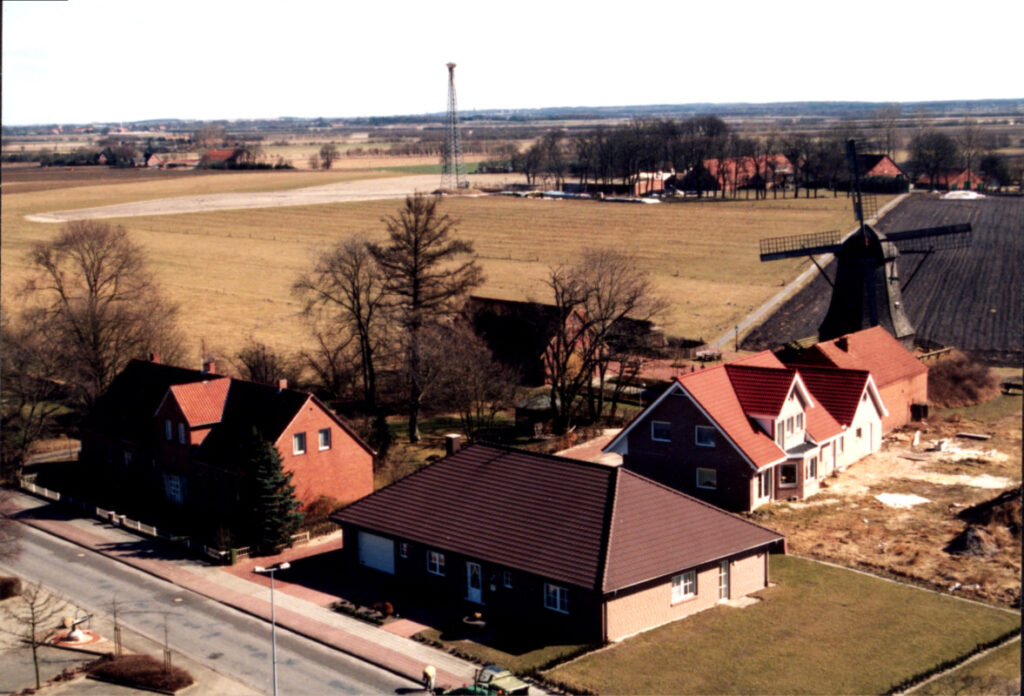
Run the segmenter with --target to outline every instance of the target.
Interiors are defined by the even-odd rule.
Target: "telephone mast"
[[[449,80],[445,143],[444,148],[444,157],[442,165],[441,190],[469,188],[466,176],[459,127],[454,76],[455,63],[448,63]]]

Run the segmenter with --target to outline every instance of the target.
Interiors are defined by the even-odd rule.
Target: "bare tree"
[[[939,175],[943,174],[956,165],[958,158],[957,143],[953,138],[939,131],[932,129],[925,129],[916,135],[910,143],[911,156],[917,170],[927,176],[930,182],[930,186],[933,190],[938,183]]]
[[[973,173],[972,165],[978,161],[985,149],[984,133],[977,121],[972,119],[967,121],[961,130],[957,134],[956,139],[960,155],[965,164],[969,174]],[[970,187],[970,179],[966,185]]]
[[[38,647],[43,645],[53,630],[60,627],[60,619],[66,612],[68,604],[65,600],[48,592],[40,583],[24,585],[19,596],[0,604],[0,610],[7,620],[0,623],[0,630],[12,637],[18,642],[28,644],[31,648],[35,671],[36,689],[41,689],[38,654]]]
[[[407,363],[408,433],[410,442],[419,442],[418,418],[424,389],[420,349],[420,331],[427,325],[453,312],[458,301],[484,281],[470,242],[450,238],[455,231],[456,220],[438,211],[439,198],[417,194],[408,197],[398,214],[384,218],[390,242],[386,245],[370,244],[368,249],[385,274],[389,301],[398,312],[398,320],[403,330]]]
[[[335,352],[354,340],[358,352],[364,403],[367,413],[374,421],[374,447],[382,452],[386,450],[390,437],[379,401],[378,367],[388,347],[388,322],[386,299],[386,276],[371,253],[367,240],[362,237],[354,237],[339,243],[329,251],[319,256],[312,273],[301,276],[293,286],[293,292],[303,300],[305,315],[313,327],[322,326],[321,332],[324,337],[330,336],[329,347],[322,342],[321,356],[324,350]]]
[[[0,383],[0,481],[11,482],[18,477],[33,444],[47,436],[52,431],[54,417],[64,406],[65,390],[60,386],[61,371],[51,333],[43,327],[34,326],[31,317],[20,317],[15,324],[4,315],[0,317],[0,345],[0,373],[4,377]]]
[[[325,170],[331,169],[334,161],[338,158],[340,153],[335,143],[331,142],[324,145],[320,148],[319,153],[321,168]]]
[[[301,368],[291,356],[277,351],[271,347],[250,337],[247,343],[234,355],[242,379],[261,384],[276,385],[282,378],[290,384],[296,384],[301,376]]]
[[[499,363],[494,359],[485,341],[479,337],[465,324],[435,326],[424,335],[424,361],[437,365],[431,402],[454,410],[458,413],[464,431],[469,438],[474,438],[481,432],[493,427],[498,413],[512,405],[518,377],[515,370]]]
[[[661,310],[664,304],[654,293],[652,283],[647,273],[639,269],[632,257],[613,250],[587,251],[574,265],[551,268],[547,284],[552,290],[558,323],[555,335],[545,352],[544,360],[551,386],[551,401],[556,414],[554,425],[556,433],[562,433],[571,425],[580,406],[580,397],[594,384],[594,397],[591,401],[591,417],[600,417],[604,407],[604,389],[612,354],[609,343],[627,319],[648,320]]]
[[[131,358],[157,352],[172,361],[181,354],[182,340],[175,323],[177,308],[163,300],[145,263],[141,248],[131,241],[123,228],[100,221],[70,221],[52,242],[35,244],[30,254],[30,261],[36,272],[26,289],[32,302],[38,306],[40,327],[50,332],[67,381],[81,404],[90,407]]]
[[[896,152],[899,147],[898,126],[902,113],[902,106],[897,103],[890,103],[879,108],[875,113],[875,125],[879,132],[879,145],[884,154],[892,159],[896,158]]]

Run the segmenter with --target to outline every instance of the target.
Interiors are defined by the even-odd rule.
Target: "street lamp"
[[[274,595],[274,572],[281,571],[291,568],[289,562],[282,562],[272,567],[266,568],[259,566],[253,567],[253,572],[259,574],[266,574],[270,576],[270,593],[271,613],[272,635],[272,664],[273,696],[277,696],[276,648],[276,625]]]

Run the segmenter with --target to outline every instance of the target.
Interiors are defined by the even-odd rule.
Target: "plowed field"
[[[1021,364],[1024,324],[1024,198],[989,198],[974,200],[942,200],[932,195],[911,195],[887,215],[877,226],[881,232],[920,228],[969,221],[973,228],[972,246],[968,249],[936,252],[925,261],[920,271],[903,294],[904,306],[920,340],[955,347],[996,364],[1017,365]],[[828,307],[831,289],[820,275],[747,336],[742,346],[748,349],[770,348],[789,341],[815,335]],[[901,277],[909,278],[920,256],[907,254],[899,259]],[[834,264],[825,270],[834,279]]]

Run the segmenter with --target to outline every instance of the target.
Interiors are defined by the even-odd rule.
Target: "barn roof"
[[[880,325],[819,343],[805,351],[793,362],[793,366],[799,368],[801,364],[822,365],[854,370],[865,370],[871,373],[877,388],[882,389],[893,383],[927,373],[927,367],[920,362]]]
[[[780,535],[624,469],[475,443],[349,506],[331,517],[339,522],[534,574],[548,579],[603,592],[619,590],[753,548],[773,544],[783,539]]]

